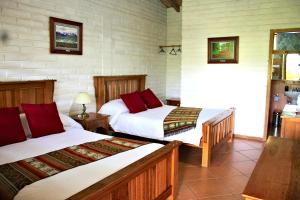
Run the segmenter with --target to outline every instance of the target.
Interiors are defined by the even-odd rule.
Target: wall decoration
[[[238,35],[233,37],[228,37],[212,38],[208,38],[208,63],[234,63],[238,63],[239,40],[239,39]]]
[[[67,20],[51,17],[50,18],[50,52],[52,53],[65,54],[69,54],[82,55],[82,38],[83,36],[82,23]]]
[[[166,53],[165,49],[168,48],[172,48],[169,53],[171,55],[177,55],[181,53],[182,53],[181,45],[160,45],[159,48],[159,52],[160,54],[164,54]]]

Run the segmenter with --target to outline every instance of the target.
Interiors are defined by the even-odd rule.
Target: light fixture
[[[86,106],[84,105],[91,103],[91,100],[89,95],[85,92],[80,92],[76,98],[75,101],[75,103],[80,104],[82,104],[83,107],[82,112],[79,116],[82,118],[84,118],[88,117],[88,114],[86,112]]]

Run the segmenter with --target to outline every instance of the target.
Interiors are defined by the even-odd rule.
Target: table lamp
[[[80,104],[82,104],[83,107],[82,112],[80,115],[81,119],[82,118],[88,117],[88,114],[86,112],[86,108],[85,104],[87,104],[91,103],[91,100],[89,96],[86,92],[80,92],[76,98],[75,101],[75,103]]]

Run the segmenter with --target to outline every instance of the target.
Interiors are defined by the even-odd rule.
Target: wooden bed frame
[[[193,147],[202,148],[202,163],[201,163],[203,167],[208,167],[210,164],[212,153],[221,146],[221,144],[227,141],[231,142],[233,137],[234,129],[234,123],[235,109],[231,108],[221,113],[215,117],[203,123],[202,128],[202,138],[198,146],[187,144],[185,144]],[[97,110],[98,111],[104,103],[114,99],[120,98],[120,94],[128,93],[136,91],[141,91],[145,89],[146,75],[127,75],[123,76],[94,76],[94,82]]]
[[[113,174],[70,197],[69,199],[92,199],[115,200],[119,199],[126,200],[153,199],[161,200],[164,199],[174,199],[177,191],[178,157],[178,148],[181,143],[179,142],[172,142],[141,159],[135,162]],[[43,80],[39,81],[28,81],[6,82],[0,82],[0,108],[17,106],[20,108],[21,103],[49,103],[53,102],[54,84],[56,80]]]

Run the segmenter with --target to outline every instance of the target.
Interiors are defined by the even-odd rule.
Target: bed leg
[[[230,143],[232,143],[233,139],[233,135],[231,130],[230,133],[228,141]]]
[[[211,149],[209,147],[208,143],[203,143],[202,150],[202,167],[209,167],[211,158]]]
[[[178,189],[178,158],[179,154],[178,151],[178,147],[177,147],[172,150],[171,165],[172,163],[171,172],[171,178],[172,190],[171,195],[166,199],[170,200],[174,200],[176,197]]]
[[[227,141],[231,143],[233,140],[234,129],[235,119],[235,108],[231,108],[233,109],[233,111],[230,118],[230,122],[229,126],[230,124],[229,130],[230,128],[229,132],[230,130],[229,136],[229,140]]]

